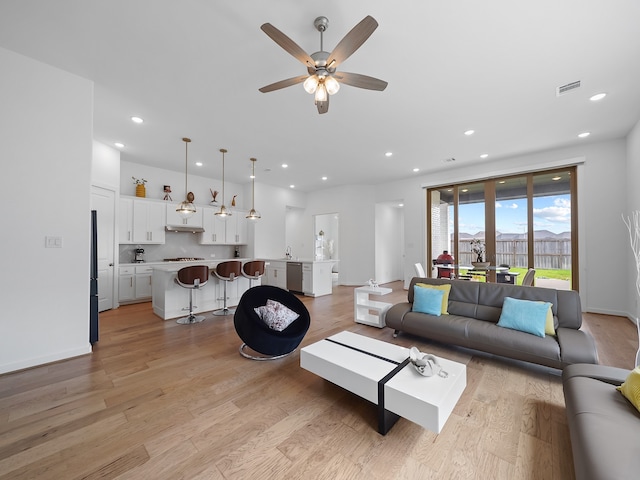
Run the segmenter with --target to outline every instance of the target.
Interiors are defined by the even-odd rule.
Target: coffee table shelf
[[[381,328],[385,327],[385,316],[388,309],[391,308],[392,304],[380,301],[370,299],[370,295],[385,295],[392,292],[392,288],[380,287],[363,286],[354,289],[354,316],[355,322]]]

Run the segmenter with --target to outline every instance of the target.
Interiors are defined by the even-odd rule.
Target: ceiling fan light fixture
[[[332,95],[336,94],[339,90],[340,89],[340,85],[338,81],[333,77],[331,76],[327,76],[324,81],[324,84],[328,94]]]
[[[320,83],[315,93],[315,102],[326,102],[327,100],[327,90],[324,84],[325,83]]]
[[[181,139],[185,142],[185,200],[180,203],[176,209],[176,211],[181,218],[186,219],[191,217],[195,212],[196,214],[196,209],[192,202],[189,200],[190,194],[193,198],[193,194],[188,191],[188,145],[192,140],[186,137]]]
[[[318,76],[316,75],[311,75],[304,81],[303,86],[306,92],[310,94],[314,94],[316,91],[318,87]]]

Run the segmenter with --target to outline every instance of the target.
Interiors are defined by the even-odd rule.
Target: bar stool
[[[227,261],[219,263],[213,272],[217,278],[224,281],[223,308],[212,313],[217,316],[224,316],[234,314],[236,309],[229,309],[227,306],[227,283],[232,282],[241,275],[242,269],[242,262],[233,260],[234,261]]]
[[[189,315],[178,319],[175,323],[182,324],[189,324],[201,322],[204,320],[205,316],[196,316],[193,312],[193,291],[207,284],[209,276],[209,268],[206,266],[196,265],[182,268],[177,272],[177,277],[174,281],[182,287],[189,289]]]
[[[251,281],[260,279],[265,273],[265,261],[259,260],[256,260],[247,262],[243,265],[242,271],[242,275],[250,280],[250,288],[253,286]]]

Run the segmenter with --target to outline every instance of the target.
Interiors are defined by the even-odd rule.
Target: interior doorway
[[[116,243],[115,236],[115,191],[100,187],[91,186],[91,209],[97,211],[97,233],[98,287],[98,311],[104,311],[114,308],[114,263]]]
[[[324,260],[339,259],[339,213],[330,213],[326,214],[314,215],[314,260]],[[339,284],[339,262],[335,262],[332,268],[332,280],[334,284]]]

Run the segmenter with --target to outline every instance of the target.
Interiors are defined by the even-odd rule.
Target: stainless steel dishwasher
[[[302,262],[287,262],[286,279],[287,277],[287,289],[291,292],[303,294],[303,287]]]

